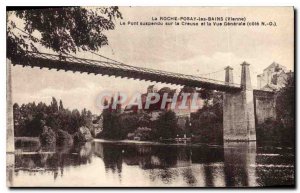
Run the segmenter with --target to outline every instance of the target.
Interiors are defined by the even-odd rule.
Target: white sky
[[[293,13],[292,8],[257,8],[224,8],[208,7],[204,8],[154,7],[147,8],[135,7],[129,8],[121,6],[120,10],[124,17],[123,21],[151,21],[151,17],[168,16],[197,16],[201,17],[218,16],[246,17],[248,21],[276,21],[278,27],[210,27],[162,26],[120,26],[118,20],[115,30],[106,32],[110,45],[100,50],[99,53],[127,64],[181,73],[198,75],[221,70],[228,65],[233,66],[235,83],[240,83],[241,63],[246,60],[250,65],[252,85],[256,87],[256,75],[262,73],[263,69],[275,61],[293,71],[294,59],[294,44]],[[13,101],[18,103],[37,102],[41,101],[49,103],[52,96],[62,100],[65,107],[81,109],[85,107],[99,114],[96,104],[96,97],[103,90],[121,91],[129,93],[136,91],[145,92],[150,82],[99,76],[52,70],[15,66],[12,70],[13,82]],[[100,59],[94,55],[81,53],[77,56],[88,58]],[[224,79],[224,72],[220,72],[210,78]],[[166,85],[158,84],[159,88]],[[170,85],[166,86],[175,87]]]

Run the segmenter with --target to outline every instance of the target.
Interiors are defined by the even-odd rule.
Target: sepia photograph
[[[114,6],[28,7],[7,7],[6,10],[6,187],[108,187],[113,188],[126,187],[171,188],[175,187],[222,188],[295,188],[296,171],[295,77],[295,12],[294,7],[205,7],[197,6],[191,7],[160,6],[154,7]]]

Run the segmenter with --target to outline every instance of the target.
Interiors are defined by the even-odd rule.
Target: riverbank
[[[208,144],[204,143],[167,143],[151,141],[146,141],[128,140],[115,140],[99,139],[95,139],[92,141],[105,143],[124,144],[132,144],[155,145],[175,146],[199,146],[216,147],[223,147],[223,145]]]
[[[15,142],[19,141],[26,142],[39,142],[39,137],[14,137]]]
[[[199,146],[203,146],[215,148],[223,148],[225,144],[219,145],[215,144],[199,143],[190,143],[192,142],[184,143],[167,143],[155,141],[147,141],[127,140],[114,140],[102,139],[94,138],[92,141],[104,143],[123,144],[130,144],[145,145],[149,145],[170,146],[191,146],[195,147]],[[40,144],[39,137],[15,137],[15,141],[16,147],[29,146],[27,145],[36,146],[40,146]],[[281,146],[277,144],[258,144],[256,141],[256,148],[261,149],[261,148],[266,149],[293,149],[292,147],[286,146]],[[246,143],[244,142],[231,142],[234,143]]]

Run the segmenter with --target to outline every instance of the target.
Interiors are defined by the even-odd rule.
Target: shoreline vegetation
[[[22,104],[20,107],[16,102],[13,106],[14,124],[14,136],[23,138],[16,138],[21,139],[24,143],[31,137],[38,139],[42,146],[46,146],[54,144],[58,146],[70,146],[79,143],[88,141],[93,140],[92,133],[98,125],[93,123],[93,116],[91,112],[85,109],[84,108],[81,112],[76,109],[72,110],[64,108],[62,101],[60,100],[58,105],[57,100],[53,97],[50,106],[42,102],[37,104],[34,102],[26,104]]]

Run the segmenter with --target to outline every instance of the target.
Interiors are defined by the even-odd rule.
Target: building
[[[274,62],[270,65],[265,69],[264,69],[263,73],[257,76],[258,79],[257,84],[258,89],[268,91],[277,91],[286,85],[287,81],[289,77],[293,77],[293,72],[289,71],[287,71],[286,67],[283,66],[277,63]],[[260,124],[264,123],[267,119],[276,119],[276,94],[274,99],[274,97],[268,97],[268,93],[266,93],[260,96],[255,96],[256,119],[256,124]]]
[[[287,70],[286,67],[283,66],[275,62],[273,62],[273,63],[263,70],[263,73],[259,75],[257,75],[257,88],[262,90],[273,91],[279,90],[281,88],[285,86],[287,79],[290,75],[291,77],[293,73],[292,72]]]

